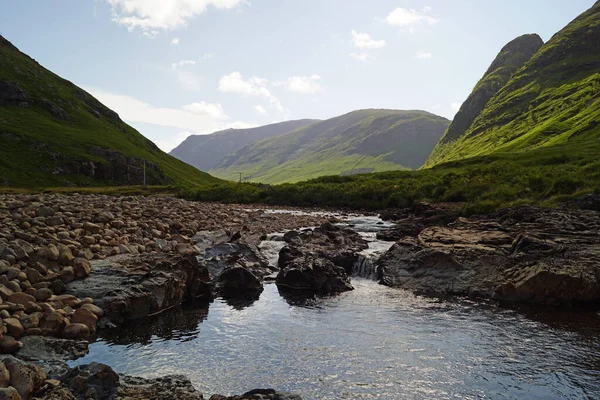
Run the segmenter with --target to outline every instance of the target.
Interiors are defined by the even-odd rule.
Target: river
[[[259,299],[252,303],[233,303],[218,299],[210,304],[192,304],[105,334],[90,346],[90,354],[71,365],[83,364],[95,361],[108,364],[120,373],[152,377],[174,374],[186,374],[203,393],[240,393],[258,387],[269,387],[300,394],[307,400],[334,399],[600,399],[600,315],[595,311],[529,307],[503,308],[493,303],[475,302],[465,299],[434,299],[417,296],[403,290],[385,287],[362,277],[371,275],[368,260],[355,271],[362,276],[351,279],[355,290],[331,297],[308,299],[284,298],[274,284],[267,284]],[[387,226],[375,218],[357,218],[347,222],[373,242],[365,255],[366,260],[385,250],[391,244],[377,241],[373,232]],[[282,245],[273,234],[262,246],[270,260]]]

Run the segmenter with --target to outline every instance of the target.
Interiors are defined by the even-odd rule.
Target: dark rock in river
[[[82,357],[88,353],[88,342],[85,340],[69,340],[43,336],[27,336],[20,339],[24,346],[17,352],[16,356],[22,359],[30,361],[37,361],[60,360],[60,361],[73,360]]]
[[[277,276],[276,283],[280,289],[288,289],[304,291],[312,291],[321,294],[337,293],[346,291],[353,290],[352,286],[344,268],[337,266],[330,261],[326,259],[310,255],[306,255],[288,262]]]
[[[232,396],[214,395],[209,398],[209,400],[302,400],[302,398],[298,395],[291,394],[287,393],[278,392],[272,389],[256,389],[238,396]]]
[[[350,229],[342,229],[328,222],[317,228],[300,232],[292,231],[285,234],[284,239],[288,244],[280,250],[278,264],[281,269],[275,281],[280,288],[315,292],[320,294],[335,293],[352,290],[348,275],[352,273],[354,265],[360,258],[358,253],[368,248],[368,243],[357,233]]]
[[[94,299],[94,303],[102,308],[110,321],[117,323],[149,316],[178,305],[184,300],[194,298],[212,298],[212,285],[206,268],[198,263],[195,256],[151,255],[145,256],[131,256],[117,257],[93,263],[91,275],[86,279],[72,282],[68,286],[68,292],[78,297],[89,297]]]
[[[466,219],[460,218],[448,226],[427,227],[417,235],[399,240],[376,264],[379,280],[386,285],[405,288],[420,293],[436,295],[455,294],[517,302],[556,304],[599,303],[600,299],[600,213],[589,211],[543,209],[525,207],[503,211],[487,218]]]
[[[176,375],[170,375],[154,379],[146,379],[137,377],[121,376],[120,385],[116,399],[129,400],[143,400],[147,399],[156,400],[203,400],[202,394],[196,390],[188,378],[184,376]]]

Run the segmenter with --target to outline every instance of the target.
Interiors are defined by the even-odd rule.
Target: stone
[[[50,217],[47,217],[45,221],[47,226],[57,226],[62,225],[64,224],[64,220],[62,217],[58,216],[54,216]]]
[[[99,232],[103,229],[98,225],[93,223],[87,222],[86,221],[83,225],[83,229],[94,234],[100,233]]]
[[[22,400],[22,398],[19,394],[19,392],[13,387],[12,386],[8,387],[0,388],[0,400]]]
[[[107,365],[96,363],[76,367],[71,370],[67,376],[62,379],[64,385],[69,388],[72,393],[80,398],[91,399],[106,400],[115,398],[117,393],[120,379],[118,375]]]
[[[9,334],[14,337],[18,339],[24,333],[25,329],[19,320],[20,319],[14,318],[8,318],[3,321],[7,328]]]
[[[216,287],[220,294],[225,297],[238,297],[248,295],[254,295],[263,291],[263,286],[259,278],[247,269],[240,266],[234,266],[224,270],[218,278]]]
[[[74,258],[74,257],[70,248],[68,247],[64,246],[59,249],[60,254],[57,261],[62,265],[67,266],[71,265]]]
[[[86,309],[90,311],[99,318],[103,316],[104,316],[104,311],[99,307],[93,304],[84,304],[80,307],[83,309]]]
[[[45,331],[55,334],[62,330],[66,323],[63,315],[55,311],[43,316],[41,323],[40,321],[40,326],[44,332]]]
[[[22,347],[18,350],[17,357],[24,360],[31,361],[43,361],[47,362],[54,361],[63,361],[74,360],[84,356],[88,353],[88,340],[69,340],[46,336],[26,336],[21,339]]]
[[[0,362],[0,388],[6,388],[9,386],[10,378],[10,374],[3,362]]]
[[[35,304],[36,300],[35,297],[25,293],[21,292],[17,293],[14,293],[8,296],[6,300],[8,302],[17,304],[26,305],[30,302],[34,302]]]
[[[5,358],[3,362],[10,374],[10,385],[16,389],[23,400],[30,399],[36,392],[42,388],[47,377],[46,373],[40,368],[31,364],[26,364],[13,358]]]
[[[68,339],[84,339],[90,337],[90,329],[86,325],[79,323],[71,323],[64,328],[61,334],[63,338]]]
[[[73,267],[66,267],[61,270],[59,274],[60,278],[64,283],[68,283],[73,281],[74,279],[75,281],[75,272]]]
[[[35,291],[34,296],[34,297],[37,302],[43,302],[51,298],[53,294],[52,290],[47,288],[40,288]]]
[[[52,207],[43,206],[38,209],[38,215],[42,217],[50,217],[54,216],[56,212],[55,211]]]
[[[164,376],[154,379],[146,379],[138,377],[125,376],[121,376],[117,399],[138,399],[167,400],[200,400],[204,399],[201,393],[197,391],[187,377],[178,375],[170,375]]]
[[[89,261],[85,258],[77,258],[73,260],[73,268],[75,276],[76,277],[81,279],[86,277],[90,275],[91,269],[91,265]]]
[[[98,318],[92,311],[86,308],[82,308],[75,310],[71,318],[71,323],[74,324],[79,323],[87,326],[90,332],[96,332],[96,326]]]

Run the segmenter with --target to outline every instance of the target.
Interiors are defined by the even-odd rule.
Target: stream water
[[[372,242],[354,271],[362,277],[353,277],[354,291],[331,297],[304,300],[282,297],[275,284],[268,284],[258,300],[250,304],[229,303],[219,298],[211,304],[192,304],[107,334],[91,345],[89,355],[71,364],[77,365],[96,361],[106,363],[121,373],[151,377],[184,373],[203,393],[240,393],[258,387],[271,387],[300,394],[307,400],[334,399],[600,399],[600,316],[597,312],[547,308],[501,308],[493,304],[459,299],[439,300],[415,296],[407,291],[385,287],[366,277],[372,276],[371,258],[386,250],[392,244],[376,241],[374,232],[387,226],[374,217],[359,217],[346,222]],[[276,240],[268,240],[260,246],[273,263],[282,243]]]

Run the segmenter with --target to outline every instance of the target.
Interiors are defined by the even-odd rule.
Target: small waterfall
[[[366,256],[360,253],[358,260],[354,264],[352,274],[351,276],[374,280],[378,279],[375,269],[375,263],[376,259],[372,259],[370,256]]]

